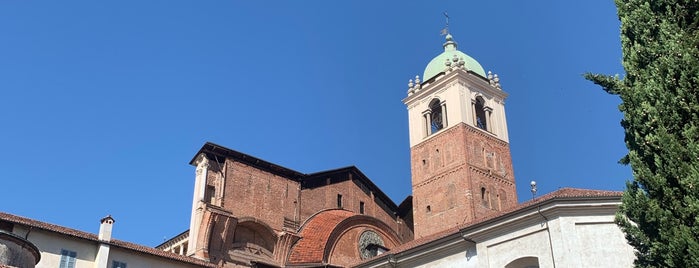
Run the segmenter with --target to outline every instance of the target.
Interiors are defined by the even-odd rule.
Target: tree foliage
[[[637,251],[636,267],[699,267],[699,66],[699,3],[695,1],[659,0],[616,0],[621,27],[622,62],[626,73],[623,78],[594,74],[586,74],[586,78],[601,86],[610,94],[618,95],[623,100],[619,108],[624,116],[621,124],[625,131],[625,140],[629,153],[620,162],[631,165],[634,181],[628,183],[616,221],[625,233],[628,241]]]

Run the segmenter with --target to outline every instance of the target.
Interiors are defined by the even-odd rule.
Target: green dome
[[[446,67],[445,62],[454,58],[454,54],[459,60],[463,59],[465,63],[465,68],[476,73],[483,77],[486,77],[486,74],[482,66],[474,59],[461,51],[457,50],[457,44],[453,40],[453,38],[449,33],[446,37],[446,42],[443,46],[445,51],[430,61],[425,70],[423,76],[423,81],[426,81],[438,75],[439,73],[444,71]]]

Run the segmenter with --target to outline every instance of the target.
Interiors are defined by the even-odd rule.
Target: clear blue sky
[[[0,1],[0,210],[89,232],[97,232],[100,218],[111,213],[116,220],[114,238],[154,246],[188,228],[195,169],[187,164],[204,142],[210,141],[307,174],[355,164],[398,204],[410,193],[410,171],[406,108],[401,101],[406,95],[408,79],[422,73],[427,63],[442,51],[443,10],[451,16],[451,31],[460,49],[500,76],[504,90],[511,94],[505,103],[519,200],[530,199],[529,180],[537,180],[541,194],[565,187],[623,190],[625,181],[632,178],[629,168],[616,163],[626,153],[618,108],[620,101],[581,77],[587,71],[623,75],[616,10],[612,1],[344,1],[160,1]]]

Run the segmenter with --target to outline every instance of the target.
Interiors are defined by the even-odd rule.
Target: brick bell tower
[[[409,82],[407,96],[403,101],[408,110],[411,159],[414,228],[415,238],[423,237],[484,216],[495,211],[504,210],[517,204],[516,190],[509,146],[504,104],[507,94],[501,88],[497,75],[487,74],[477,61],[457,49],[457,44],[451,35],[447,34],[443,52],[432,60],[425,69],[422,82],[418,76]]]

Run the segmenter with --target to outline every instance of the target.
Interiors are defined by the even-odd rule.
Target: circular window
[[[384,243],[380,236],[376,232],[369,230],[362,232],[359,238],[358,248],[360,253],[361,259],[367,259],[378,255],[378,247],[384,248]]]

